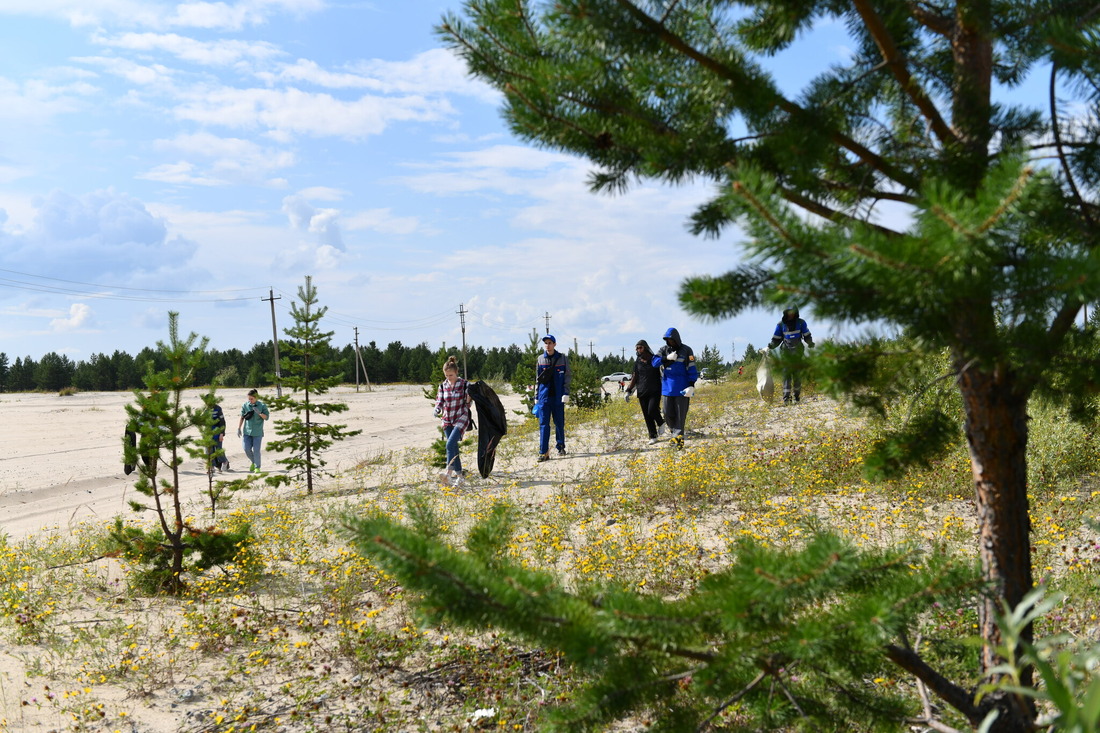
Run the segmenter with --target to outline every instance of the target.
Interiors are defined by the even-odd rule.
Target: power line
[[[245,288],[210,290],[177,290],[134,288],[125,286],[97,284],[39,275],[1,268],[1,272],[39,279],[113,290],[126,290],[140,292],[163,293],[211,293],[234,292],[246,292],[257,288]]]

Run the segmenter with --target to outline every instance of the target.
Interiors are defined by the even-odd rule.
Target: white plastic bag
[[[757,370],[757,389],[762,399],[767,402],[771,402],[774,397],[774,384],[769,363],[770,355],[766,350],[764,352]]]

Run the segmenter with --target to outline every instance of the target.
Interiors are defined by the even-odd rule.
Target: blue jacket
[[[537,358],[536,372],[537,382],[536,403],[545,404],[553,397],[559,402],[561,396],[568,395],[572,378],[572,373],[566,354],[557,350],[552,358],[545,351]],[[549,374],[543,375],[547,370],[551,370]]]
[[[669,340],[659,350],[651,362],[654,367],[661,367],[661,395],[666,396],[681,396],[682,391],[689,386],[694,386],[698,376],[694,354],[691,348],[681,342],[677,329],[669,327],[663,338]],[[674,362],[667,357],[673,352],[677,355]]]
[[[804,341],[813,347],[812,337],[805,320],[798,318],[794,323],[782,319],[776,326],[769,348],[774,348],[781,344],[786,349],[801,349]]]

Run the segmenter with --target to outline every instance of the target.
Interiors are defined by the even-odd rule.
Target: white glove
[[[240,428],[238,428],[237,432],[237,436],[238,438],[242,437],[242,429]]]
[[[561,400],[562,404],[569,404],[569,395],[562,395],[562,396]]]
[[[695,389],[692,385],[682,390],[681,394],[686,397],[693,397]]]
[[[675,350],[671,352],[667,353],[664,359],[667,362],[676,362],[678,358],[678,354]]]

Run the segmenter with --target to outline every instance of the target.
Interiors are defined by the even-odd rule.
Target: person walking
[[[561,456],[566,455],[564,426],[565,420],[565,406],[569,401],[569,394],[572,378],[572,374],[567,355],[556,351],[556,338],[550,333],[542,338],[546,350],[537,358],[536,369],[537,386],[535,408],[539,421],[539,462],[549,461],[549,448],[550,424],[552,419],[554,425],[557,452]]]
[[[791,307],[784,310],[780,321],[776,327],[768,348],[773,349],[780,347],[789,353],[802,352],[804,348],[803,343],[807,346],[814,347],[812,336],[806,322],[799,317],[798,307]],[[792,398],[795,403],[800,402],[801,392],[801,379],[798,373],[788,367],[783,367],[783,401],[785,405],[790,405]]]
[[[269,408],[263,402],[258,399],[258,392],[255,388],[248,391],[247,400],[242,406],[240,412],[240,418],[237,430],[237,436],[243,438],[243,448],[246,456],[251,463],[250,472],[260,473],[261,467],[262,442],[264,433],[264,422],[270,418]]]
[[[464,475],[459,454],[459,445],[465,431],[470,425],[470,406],[471,398],[467,391],[468,382],[459,376],[459,369],[456,358],[452,354],[443,365],[445,379],[439,384],[435,405],[435,415],[441,419],[443,433],[446,443],[446,467],[440,478],[457,488],[464,483]]]
[[[665,333],[663,339],[665,343],[653,358],[651,362],[654,367],[659,367],[661,374],[661,389],[664,411],[664,418],[670,432],[672,444],[678,449],[683,449],[687,414],[698,376],[693,350],[681,341],[680,334],[676,328],[670,327]]]
[[[662,433],[666,431],[664,419],[661,414],[661,378],[660,369],[652,364],[654,355],[646,340],[639,340],[635,346],[636,356],[631,376],[626,385],[626,394],[628,401],[632,394],[636,394],[647,429],[651,445],[659,441],[659,431]]]
[[[215,468],[220,472],[224,470],[229,470],[229,463],[224,448],[224,441],[227,425],[222,408],[217,402],[213,394],[204,396],[204,403],[210,409],[211,429],[211,442],[208,448],[208,470],[212,473]]]

